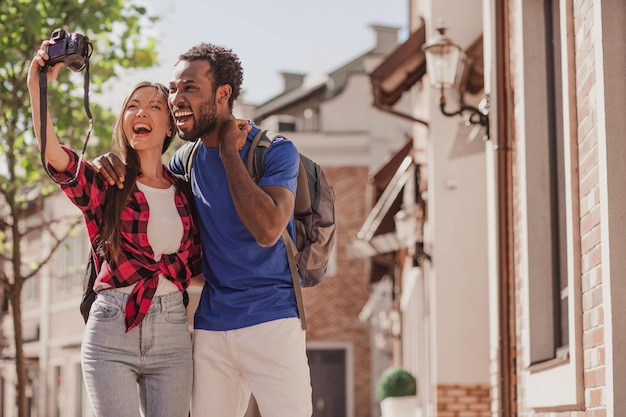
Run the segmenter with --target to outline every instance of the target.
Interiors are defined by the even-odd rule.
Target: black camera
[[[73,71],[78,72],[82,71],[85,67],[91,54],[91,45],[88,38],[80,34],[67,32],[60,28],[54,30],[51,35],[50,42],[46,47],[46,51],[49,57],[45,65],[52,66],[62,61],[66,67]]]

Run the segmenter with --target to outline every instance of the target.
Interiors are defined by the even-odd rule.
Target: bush
[[[403,368],[397,367],[392,367],[385,370],[381,375],[377,383],[376,392],[378,400],[381,401],[389,397],[399,397],[416,395],[417,391],[417,383],[415,377],[409,372]]]

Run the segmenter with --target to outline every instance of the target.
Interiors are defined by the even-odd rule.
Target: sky
[[[167,85],[173,68],[180,53],[201,42],[213,43],[233,50],[239,56],[244,72],[242,99],[247,103],[260,104],[279,94],[283,86],[281,72],[293,72],[307,75],[305,82],[312,81],[368,51],[374,46],[375,37],[371,24],[399,27],[398,42],[403,42],[408,35],[408,0],[318,0],[302,2],[295,0],[142,0],[150,14],[160,15],[161,19],[154,28],[145,32],[158,38],[158,65],[154,68],[137,70],[123,74],[113,83],[108,83],[106,92],[91,99],[117,110],[124,96],[135,83],[144,80],[159,81]]]

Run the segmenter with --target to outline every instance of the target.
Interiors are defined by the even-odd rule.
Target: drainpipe
[[[494,1],[495,15],[495,33],[496,51],[502,51],[496,54],[496,90],[498,107],[497,116],[496,150],[497,224],[498,281],[499,341],[499,373],[498,377],[499,417],[517,417],[516,399],[517,379],[516,354],[516,317],[514,259],[513,176],[513,165],[512,144],[513,130],[512,97],[507,88],[511,83],[510,48],[510,28],[507,23],[510,10],[507,2]]]

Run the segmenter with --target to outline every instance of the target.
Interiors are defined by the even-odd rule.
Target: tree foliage
[[[48,39],[54,29],[60,28],[87,36],[93,44],[94,50],[90,60],[90,94],[101,92],[104,82],[113,79],[121,68],[148,68],[156,63],[155,40],[142,35],[142,31],[151,26],[157,19],[135,1],[111,0],[2,0],[0,4],[0,92],[0,110],[4,116],[0,128],[0,290],[9,301],[14,322],[15,359],[17,378],[17,408],[19,417],[26,416],[24,357],[22,352],[21,317],[21,291],[24,281],[35,275],[48,260],[70,231],[64,234],[52,233],[52,249],[43,248],[36,264],[25,264],[22,249],[25,234],[33,231],[25,228],[24,220],[37,205],[37,199],[57,189],[41,167],[39,152],[34,139],[26,80],[30,61],[43,40]],[[83,103],[84,72],[78,73],[62,70],[57,81],[48,86],[48,103],[60,141],[80,152],[90,124]],[[96,156],[102,148],[108,149],[115,115],[92,100],[89,106],[93,115],[93,130],[91,142],[99,145],[88,148],[87,159]],[[42,224],[49,229],[40,233],[50,233],[50,225]]]

